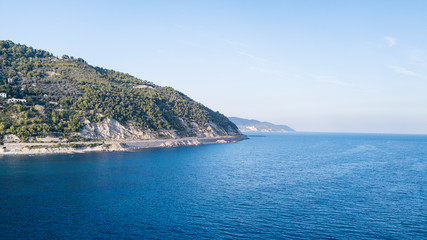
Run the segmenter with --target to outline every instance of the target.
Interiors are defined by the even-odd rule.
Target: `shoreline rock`
[[[195,146],[207,144],[222,143],[231,143],[249,139],[244,135],[239,135],[237,136],[229,136],[207,137],[202,138],[196,137],[169,139],[134,140],[126,140],[80,143],[61,144],[47,143],[8,143],[3,146],[0,152],[0,156],[5,155],[22,155],[45,154],[82,153],[89,152],[98,152],[103,151],[107,152],[120,151],[127,151],[143,149],[158,148],[172,147],[191,146]],[[3,147],[7,147],[4,150]]]

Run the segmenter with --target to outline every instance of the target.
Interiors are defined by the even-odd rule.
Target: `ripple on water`
[[[45,239],[49,238],[78,239],[146,238],[161,239],[325,239],[422,239],[427,236],[426,189],[427,136],[339,134],[267,134],[237,143],[128,152],[73,154],[34,156],[9,156],[0,158],[0,239]]]

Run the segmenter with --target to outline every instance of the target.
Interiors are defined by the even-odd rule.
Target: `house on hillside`
[[[11,103],[20,102],[24,103],[28,102],[24,99],[10,98],[12,99],[8,99],[7,102],[7,103]]]
[[[1,94],[0,92],[0,97],[7,98],[7,94],[2,92]]]

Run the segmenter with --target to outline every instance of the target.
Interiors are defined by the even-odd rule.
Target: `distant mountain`
[[[243,132],[291,132],[295,131],[295,130],[286,125],[276,125],[272,123],[266,122],[261,122],[257,120],[240,118],[236,117],[229,117],[229,120],[236,124],[240,131]]]

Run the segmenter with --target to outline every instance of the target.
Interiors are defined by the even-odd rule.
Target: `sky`
[[[64,54],[85,59],[89,64],[128,73],[136,77],[163,86],[171,86],[210,108],[226,115],[288,125],[299,131],[316,132],[400,133],[427,134],[427,1],[366,0],[330,1],[303,0],[299,1],[235,1],[231,0],[165,1],[79,1],[20,1],[0,0],[2,23],[0,27],[0,39],[7,40],[45,50],[59,56]]]

